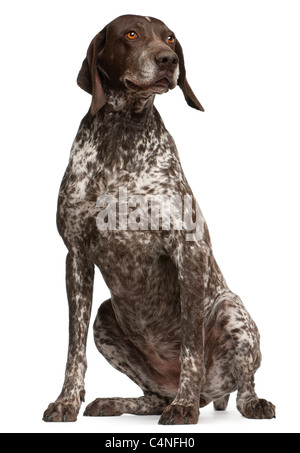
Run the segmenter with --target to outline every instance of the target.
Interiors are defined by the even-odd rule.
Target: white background
[[[299,432],[299,251],[299,183],[300,33],[299,20],[300,6],[298,0],[209,0],[161,2],[78,0],[24,1],[1,2],[1,97],[1,193],[1,375],[0,429],[4,432],[111,432],[191,433],[222,432]],[[158,427],[158,417],[83,418],[82,411],[76,424],[47,424],[42,421],[43,411],[58,395],[62,387],[68,340],[68,313],[64,282],[66,249],[56,230],[56,204],[59,185],[68,161],[70,148],[81,119],[89,108],[90,96],[77,87],[76,78],[90,41],[112,19],[124,13],[148,15],[160,18],[176,33],[185,53],[188,80],[206,110],[204,114],[188,107],[179,88],[156,99],[156,105],[177,144],[186,175],[208,223],[217,260],[231,289],[240,295],[261,330],[263,363],[256,376],[258,395],[277,404],[277,419],[270,421],[247,421],[236,411],[234,394],[226,413],[214,413],[212,405],[203,409],[198,426]],[[88,341],[87,403],[99,396],[138,396],[142,393],[129,379],[113,369],[98,353],[91,334]],[[93,319],[98,306],[110,295],[97,271],[93,311]]]

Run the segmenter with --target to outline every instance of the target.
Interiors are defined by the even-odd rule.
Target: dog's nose
[[[174,52],[170,52],[162,51],[156,55],[155,60],[160,70],[170,70],[175,69],[179,61],[178,57]]]

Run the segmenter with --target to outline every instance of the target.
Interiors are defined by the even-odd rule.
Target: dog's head
[[[196,109],[204,111],[202,106],[194,94],[187,81],[182,48],[174,33],[160,20],[153,18],[131,15],[126,15],[118,18],[113,21],[94,37],[87,51],[87,56],[83,62],[77,81],[79,86],[92,95],[91,113],[95,115],[106,103],[106,92],[111,89],[131,93],[146,99],[156,94],[162,94],[179,85],[183,92],[188,105]]]

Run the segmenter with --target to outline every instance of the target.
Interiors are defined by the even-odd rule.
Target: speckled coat
[[[161,94],[179,85],[189,105],[199,110],[204,110],[187,83],[182,49],[174,34],[158,19],[138,16],[122,16],[111,23],[93,39],[78,78],[79,85],[92,95],[92,107],[82,121],[71,151],[70,161],[60,188],[57,218],[58,229],[67,247],[66,277],[70,316],[70,338],[65,380],[61,394],[45,411],[44,421],[75,421],[85,395],[84,378],[86,370],[86,343],[91,311],[95,264],[99,268],[112,296],[100,306],[94,325],[94,335],[97,348],[114,367],[129,376],[145,392],[141,398],[99,398],[86,407],[85,416],[120,415],[124,413],[141,414],[160,414],[160,424],[198,423],[199,409],[212,401],[216,410],[225,410],[230,393],[237,390],[237,408],[245,416],[251,418],[271,418],[276,415],[273,404],[257,398],[254,389],[254,374],[261,362],[258,330],[239,298],[230,291],[214,258],[207,226],[183,172],[175,144],[153,103],[155,94]],[[158,195],[192,197],[193,219],[198,221],[198,233],[194,241],[186,241],[186,229],[177,230],[172,223],[170,229],[119,229],[119,209],[116,210],[116,228],[99,231],[96,220],[101,210],[98,196],[109,195],[118,200],[119,188],[126,188],[128,196],[141,196],[147,199]]]

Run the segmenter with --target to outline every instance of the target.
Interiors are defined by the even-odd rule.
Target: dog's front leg
[[[204,378],[204,321],[203,317],[204,309],[205,285],[207,269],[207,253],[205,244],[197,243],[190,243],[186,242],[179,253],[176,258],[178,269],[180,289],[181,315],[182,342],[180,362],[181,360],[181,372],[179,386],[175,399],[164,411],[159,421],[160,424],[197,424],[199,417],[199,413],[200,393]]]
[[[80,409],[81,403],[84,399],[85,394],[84,383],[84,378],[87,367],[86,354],[86,348],[87,336],[91,312],[94,275],[94,266],[86,260],[84,253],[76,251],[68,254],[66,264],[66,282],[69,307],[69,346],[64,385],[61,393],[55,402],[50,404],[43,417],[43,421],[62,422],[71,422],[76,421]]]

